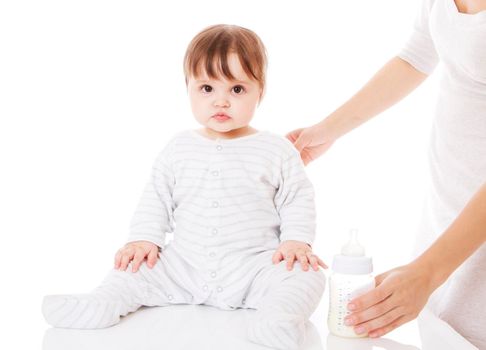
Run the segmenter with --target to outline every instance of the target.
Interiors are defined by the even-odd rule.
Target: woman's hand
[[[287,137],[294,145],[300,153],[303,160],[306,165],[320,156],[329,149],[335,140],[376,116],[395,104],[419,86],[428,76],[415,68],[409,63],[398,57],[394,57],[375,74],[355,95],[320,122],[310,127],[290,132]]]
[[[287,134],[286,137],[293,143],[295,147],[300,153],[302,159],[305,165],[316,159],[324,153],[331,147],[335,140],[329,137],[321,122],[310,127],[295,130]]]
[[[345,318],[345,325],[354,326],[354,330],[358,334],[368,333],[369,337],[380,337],[407,322],[416,318],[423,308],[434,289],[431,285],[431,271],[423,266],[415,263],[411,263],[388,271],[376,277],[376,288],[366,294],[359,297],[351,301],[348,305],[348,309],[354,312]]]
[[[415,318],[423,308],[432,292],[438,287],[469,257],[486,242],[486,183],[484,183],[449,227],[426,251],[413,262],[404,266],[391,270],[375,278],[377,287],[368,293],[351,301],[348,305],[348,309],[354,313],[344,319],[348,321],[347,325],[354,325],[356,331],[361,328],[359,333],[367,333],[372,337],[382,336],[401,325]]]
[[[137,241],[128,243],[117,252],[115,258],[115,269],[117,269],[125,271],[129,263],[132,261],[132,272],[136,272],[144,260],[147,259],[147,264],[149,268],[153,267],[157,261],[158,255],[158,246],[153,243],[146,241]]]
[[[274,254],[272,258],[272,263],[276,264],[283,260],[287,260],[287,269],[292,270],[295,261],[299,261],[303,270],[308,271],[310,264],[316,272],[320,266],[326,269],[327,265],[316,255],[312,254],[312,250],[310,246],[304,242],[292,240],[282,242]]]

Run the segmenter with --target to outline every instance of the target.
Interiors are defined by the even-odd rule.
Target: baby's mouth
[[[227,121],[228,120],[232,118],[227,115],[227,114],[222,113],[218,113],[214,115],[213,116],[213,117],[216,121],[221,122]]]

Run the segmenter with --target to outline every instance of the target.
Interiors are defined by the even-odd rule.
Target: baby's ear
[[[260,91],[258,104],[260,104],[265,94],[265,89],[263,88],[261,88]]]

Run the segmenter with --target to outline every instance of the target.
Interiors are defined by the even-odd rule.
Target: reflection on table
[[[268,348],[249,342],[246,338],[246,325],[254,311],[249,310],[224,311],[212,307],[200,305],[177,305],[168,307],[143,308],[123,318],[119,324],[109,328],[97,330],[76,330],[51,328],[46,331],[43,343],[43,350],[79,350],[83,349],[95,350],[99,349],[108,350],[131,350],[137,348],[146,350],[157,349],[185,350],[189,349],[208,350],[228,349],[255,350],[268,350]],[[419,350],[416,346],[406,345],[387,338],[375,339],[352,339],[340,338],[329,334],[325,325],[309,322],[307,326],[307,338],[302,350],[371,350],[375,347],[387,350]],[[327,340],[324,346],[320,338]]]

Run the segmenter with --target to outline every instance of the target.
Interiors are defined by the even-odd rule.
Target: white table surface
[[[246,340],[245,327],[249,317],[255,311],[251,310],[224,311],[209,306],[193,305],[177,305],[168,307],[143,308],[123,318],[120,324],[106,329],[98,330],[73,330],[48,328],[45,333],[43,343],[43,350],[78,350],[82,349],[125,350],[138,348],[146,350],[157,349],[185,350],[190,349],[207,350],[230,349],[261,350],[270,348],[254,344]],[[373,349],[400,350],[412,350],[421,349],[421,343],[416,320],[411,322],[394,331],[380,339],[348,339],[336,337],[329,334],[326,321],[327,315],[328,294],[326,292],[320,304],[307,327],[307,338],[302,350],[369,350]]]

